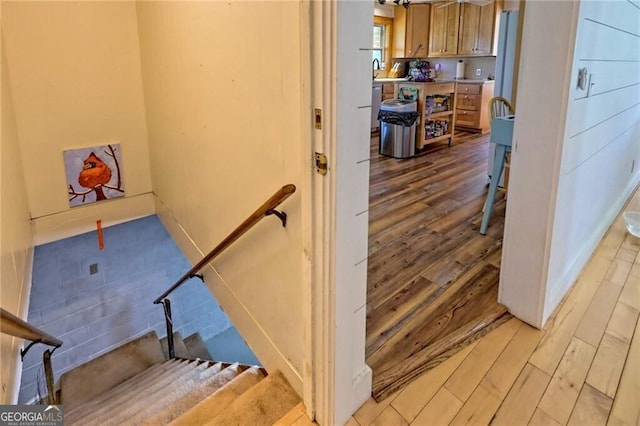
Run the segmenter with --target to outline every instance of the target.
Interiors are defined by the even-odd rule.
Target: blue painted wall
[[[163,311],[161,305],[154,305],[152,301],[184,274],[191,266],[156,216],[150,216],[104,229],[104,249],[99,251],[96,231],[36,247],[35,251],[28,321],[64,341],[64,345],[55,352],[52,358],[56,381],[62,373],[151,330],[155,330],[160,338],[166,335]],[[218,336],[237,333],[211,294],[199,279],[191,279],[171,295],[174,329],[186,337],[198,331],[205,341],[215,341]],[[38,377],[42,377],[42,354],[46,347],[37,345],[29,351],[24,361],[19,403],[23,403],[35,398]],[[98,273],[90,274],[91,264],[98,264]],[[236,339],[232,345],[244,345]],[[224,361],[235,361],[216,357]]]

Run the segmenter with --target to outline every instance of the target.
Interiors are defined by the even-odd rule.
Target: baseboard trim
[[[212,266],[207,266],[202,271],[207,286],[239,332],[243,337],[251,349],[268,371],[280,370],[299,395],[303,395],[303,381],[299,373],[279,350],[248,309],[236,295],[232,289]],[[156,195],[154,199],[156,213],[167,230],[190,263],[195,265],[205,254],[197,245],[181,225],[177,221],[172,213]]]
[[[640,182],[640,174],[631,180],[616,202],[610,207],[604,218],[605,220],[600,221],[600,226],[595,230],[579,252],[570,266],[564,272],[559,280],[560,285],[554,288],[549,296],[548,301],[544,308],[541,327],[543,326],[556,309],[564,297],[573,286],[582,271],[587,264],[598,245],[618,215],[633,195]]]
[[[34,245],[40,245],[92,231],[96,229],[96,221],[101,219],[103,228],[151,215],[155,213],[154,198],[151,192],[137,195],[114,199],[77,207],[61,212],[32,219]]]
[[[354,413],[371,397],[372,383],[372,370],[366,363],[363,368],[353,381],[353,393],[354,397],[352,409],[352,413]]]

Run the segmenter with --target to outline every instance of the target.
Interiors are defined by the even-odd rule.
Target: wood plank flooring
[[[640,262],[640,240],[627,233],[620,215],[609,230],[568,295],[543,330],[536,330],[514,317],[434,368],[421,375],[402,390],[379,402],[371,398],[350,418],[349,426],[390,425],[548,425],[640,425]],[[640,210],[640,188],[625,209]]]
[[[572,288],[543,330],[537,330],[515,318],[509,320],[438,365],[419,376],[404,388],[378,403],[372,397],[348,420],[347,426],[394,425],[436,426],[443,425],[577,425],[632,426],[640,423],[640,240],[627,233],[620,214],[610,228]],[[640,192],[639,188],[623,210],[640,210]],[[314,424],[302,413],[297,421],[286,424]]]
[[[373,395],[378,401],[383,399],[511,318],[504,307],[497,303],[498,282],[504,220],[505,202],[502,192],[497,196],[487,235],[483,236],[478,232],[487,188],[488,135],[458,134],[452,148],[445,143],[435,144],[428,153],[412,159],[399,160],[378,155],[378,137],[372,138],[371,151],[370,186],[366,361],[373,371]],[[447,402],[447,395],[443,393],[441,402]]]

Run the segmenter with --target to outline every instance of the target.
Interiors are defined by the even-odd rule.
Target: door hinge
[[[323,176],[327,174],[328,168],[328,162],[327,158],[325,154],[316,152],[315,155],[315,164],[316,172]]]

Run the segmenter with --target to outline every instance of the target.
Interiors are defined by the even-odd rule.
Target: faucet
[[[375,67],[372,71],[372,79],[375,79],[376,77],[375,69],[376,70],[380,70],[380,62],[378,58],[374,58],[372,63],[372,67],[376,66]]]

